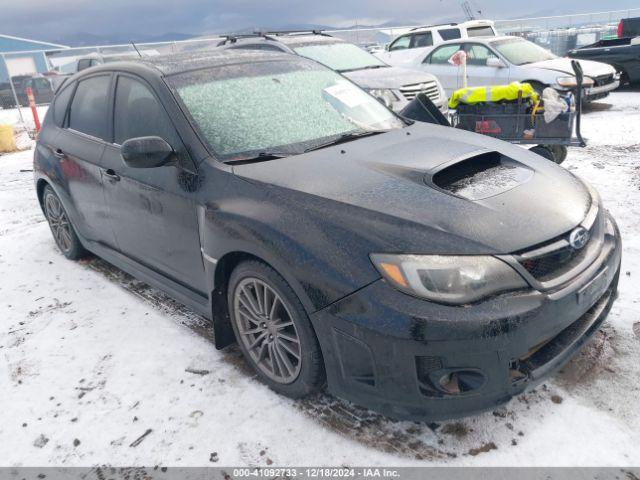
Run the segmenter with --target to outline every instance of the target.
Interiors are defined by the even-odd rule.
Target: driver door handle
[[[103,171],[104,174],[109,180],[114,181],[120,181],[120,176],[112,169],[107,169]]]

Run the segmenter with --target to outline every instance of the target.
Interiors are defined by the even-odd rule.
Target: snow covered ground
[[[394,421],[323,394],[303,401],[290,401],[268,390],[249,372],[236,348],[219,353],[213,346],[211,328],[198,315],[98,259],[76,263],[65,260],[57,250],[36,200],[30,171],[32,151],[0,156],[0,465],[211,465],[474,465],[637,465],[640,459],[640,164],[640,92],[622,91],[591,107],[584,117],[584,131],[590,146],[572,150],[565,166],[595,185],[618,221],[625,241],[619,299],[598,336],[559,374],[533,392],[519,396],[501,409],[462,420],[429,425]]]

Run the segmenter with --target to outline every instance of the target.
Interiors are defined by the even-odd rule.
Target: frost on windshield
[[[314,60],[338,71],[357,70],[374,67],[384,67],[387,65],[373,55],[357,46],[349,43],[335,43],[331,44],[307,45],[293,48],[300,55]]]
[[[213,150],[219,155],[227,157],[249,152],[263,152],[267,151],[288,152],[287,148],[301,150],[300,146],[321,139],[362,129],[391,128],[397,120],[393,115],[378,102],[330,70],[296,70],[269,74],[218,79],[211,78],[179,87],[178,93]]]

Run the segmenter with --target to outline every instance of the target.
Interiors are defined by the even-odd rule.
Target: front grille
[[[550,280],[574,268],[585,259],[588,251],[588,245],[578,250],[568,245],[560,249],[534,259],[524,259],[520,261],[523,266],[533,277],[542,282]],[[595,241],[592,238],[590,242]]]
[[[607,85],[614,82],[614,75],[612,74],[608,74],[610,75],[606,75],[598,76],[593,78],[596,87],[601,86]]]
[[[574,248],[569,244],[570,231],[565,234],[535,248],[515,254],[515,258],[529,274],[539,282],[549,282],[573,271],[577,274],[580,266],[586,267],[590,258],[595,259],[599,253],[604,235],[604,216],[599,211],[592,220],[589,230],[589,239],[586,245],[579,249]]]
[[[436,82],[432,81],[422,83],[405,85],[400,88],[400,91],[407,100],[410,101],[414,99],[419,93],[425,93],[433,103],[440,99],[440,94],[438,86]]]

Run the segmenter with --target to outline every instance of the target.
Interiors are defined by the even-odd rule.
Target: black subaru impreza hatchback
[[[261,379],[277,392],[293,397],[305,396],[326,386],[334,394],[393,417],[420,420],[450,418],[493,407],[532,386],[566,362],[602,324],[615,297],[621,257],[620,237],[616,225],[593,189],[562,168],[514,145],[446,127],[405,121],[340,75],[312,61],[280,53],[227,50],[189,55],[146,58],[87,69],[71,78],[57,93],[38,139],[34,163],[37,195],[56,242],[66,257],[75,260],[89,251],[170,294],[213,321],[217,348],[236,342]]]

